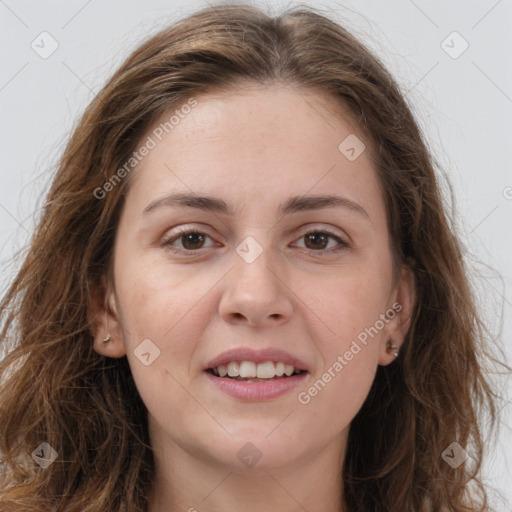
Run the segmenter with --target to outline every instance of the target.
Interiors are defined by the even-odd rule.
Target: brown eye
[[[304,236],[306,243],[307,248],[312,249],[318,249],[322,250],[325,249],[328,243],[330,236],[324,233],[316,232],[312,232],[314,233],[309,233]]]
[[[210,237],[204,233],[193,230],[185,230],[163,241],[161,244],[173,252],[193,252],[204,248],[205,240]],[[178,246],[175,245],[176,242],[180,242]]]
[[[323,252],[330,253],[335,253],[349,247],[349,244],[334,234],[329,232],[316,230],[303,234],[300,240],[305,240],[305,249],[322,254]],[[338,244],[328,248],[330,240],[334,240]]]
[[[184,248],[188,250],[192,250],[201,248],[201,247],[204,242],[205,238],[204,234],[196,232],[190,232],[190,233],[182,235],[181,236],[182,243]]]

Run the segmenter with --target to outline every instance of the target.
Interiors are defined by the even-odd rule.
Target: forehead
[[[142,208],[162,193],[178,190],[191,193],[214,195],[229,198],[234,206],[270,199],[275,196],[282,204],[283,195],[295,195],[311,193],[326,194],[336,190],[354,198],[363,195],[381,195],[370,157],[370,145],[349,113],[335,98],[314,90],[280,85],[251,87],[198,95],[194,101],[175,105],[152,125],[141,139],[141,143],[150,139],[153,147],[133,171],[130,195],[140,198]],[[354,159],[347,158],[346,140],[362,153]]]

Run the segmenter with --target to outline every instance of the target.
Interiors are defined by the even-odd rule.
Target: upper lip
[[[203,370],[216,368],[221,365],[226,365],[232,361],[252,361],[257,364],[267,362],[281,362],[292,366],[298,370],[307,370],[307,365],[302,361],[283,350],[275,348],[269,348],[257,350],[247,347],[242,347],[229,350],[222,353],[207,363]]]

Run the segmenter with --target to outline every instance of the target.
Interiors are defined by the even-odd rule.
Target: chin
[[[235,472],[255,475],[259,473],[266,474],[265,470],[272,470],[284,467],[293,463],[299,455],[298,446],[302,446],[291,438],[283,439],[276,435],[274,439],[272,433],[269,438],[264,438],[271,430],[270,428],[265,434],[261,434],[257,437],[249,435],[244,435],[240,432],[231,439],[227,440],[221,445],[217,445],[214,453],[210,450],[210,455],[219,463],[228,467]]]

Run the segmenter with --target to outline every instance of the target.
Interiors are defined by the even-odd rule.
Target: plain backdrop
[[[454,189],[456,223],[466,249],[466,258],[471,269],[482,312],[487,317],[510,364],[512,360],[512,288],[512,173],[511,169],[512,125],[512,0],[453,1],[397,0],[389,1],[369,0],[364,2],[313,1],[308,4],[341,22],[376,53],[396,78],[417,118],[433,153]],[[58,158],[77,118],[112,73],[138,44],[160,29],[208,3],[204,1],[148,0],[70,0],[50,1],[0,0],[0,262],[2,291],[12,277],[20,261],[15,255],[28,241]],[[512,511],[512,406],[509,380],[501,379],[501,432],[485,464],[492,501],[499,511]],[[247,2],[265,7],[274,15],[284,7],[299,5],[292,2]]]

